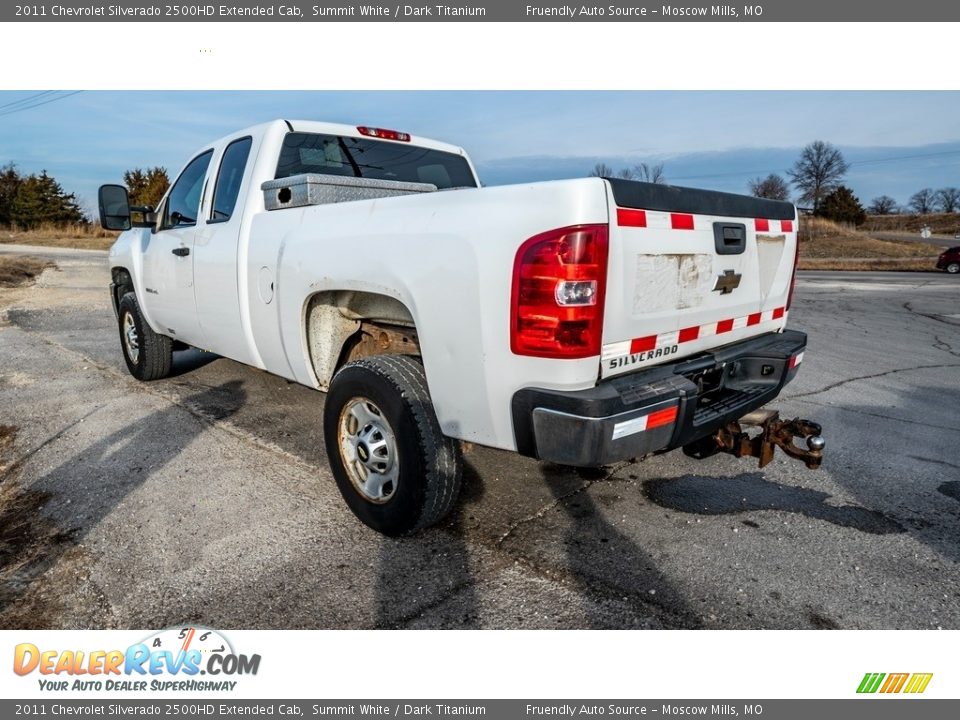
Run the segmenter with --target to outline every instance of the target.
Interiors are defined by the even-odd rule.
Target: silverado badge
[[[715,291],[719,291],[721,295],[730,293],[739,286],[741,279],[741,274],[736,273],[732,270],[727,269],[719,276],[713,289]]]

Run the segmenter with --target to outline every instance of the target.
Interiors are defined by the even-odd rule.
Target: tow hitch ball
[[[819,469],[826,440],[821,435],[822,429],[820,425],[803,419],[783,420],[775,410],[757,410],[723,426],[712,436],[704,440],[714,445],[713,451],[727,452],[737,457],[751,456],[759,458],[759,468],[765,467],[773,458],[775,447],[779,447],[787,456],[801,461],[810,469]],[[760,433],[752,437],[742,429],[743,426],[760,428]],[[794,444],[795,437],[805,440],[806,449]],[[698,450],[704,455],[711,454],[707,447],[700,446]]]

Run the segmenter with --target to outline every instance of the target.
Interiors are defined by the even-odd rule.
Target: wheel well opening
[[[134,286],[131,274],[127,269],[120,267],[116,267],[111,270],[113,298],[112,298],[115,310],[119,307],[119,303],[124,294],[130,292],[134,292]]]
[[[358,291],[325,291],[312,296],[306,305],[305,323],[307,351],[320,389],[326,390],[333,375],[342,365],[360,358],[386,354],[421,355],[419,336],[411,313],[402,302],[390,296]]]

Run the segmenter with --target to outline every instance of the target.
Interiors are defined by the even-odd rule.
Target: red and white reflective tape
[[[695,230],[695,215],[686,213],[669,213],[627,208],[617,208],[617,226],[625,227],[684,230]]]
[[[606,360],[680,344],[703,338],[726,333],[734,330],[759,325],[784,318],[786,311],[785,306],[736,318],[726,319],[698,326],[692,326],[675,331],[636,338],[602,346],[601,360]]]
[[[678,405],[670,407],[615,424],[612,433],[612,440],[671,424],[675,422],[678,412]]]
[[[696,216],[688,213],[670,213],[618,207],[616,213],[617,225],[621,227],[647,228],[681,230],[696,230]],[[795,224],[793,220],[773,220],[760,218],[754,219],[756,232],[771,232],[774,224],[779,223],[779,232],[785,233],[794,231]],[[707,223],[708,228],[712,224]]]
[[[799,366],[803,359],[804,355],[803,351],[789,358],[788,369],[793,369]]]
[[[794,222],[791,220],[782,220],[778,221],[760,218],[756,218],[755,221],[755,230],[758,232],[771,232],[771,223],[779,222],[780,228],[780,232],[785,233],[794,231]]]

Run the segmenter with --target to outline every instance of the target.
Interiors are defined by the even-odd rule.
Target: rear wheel
[[[954,274],[960,273],[960,263],[954,262],[947,265],[945,269],[947,273]]]
[[[137,380],[146,381],[159,379],[169,375],[172,364],[173,341],[168,337],[154,332],[144,318],[135,294],[130,292],[123,295],[118,306],[119,331],[124,358],[129,371]]]
[[[324,434],[329,460],[339,489],[348,505],[360,520],[375,530],[389,536],[405,535],[437,523],[453,509],[461,486],[462,461],[458,442],[442,435],[429,395],[422,363],[410,356],[387,355],[365,358],[344,366],[333,378],[324,409]]]

